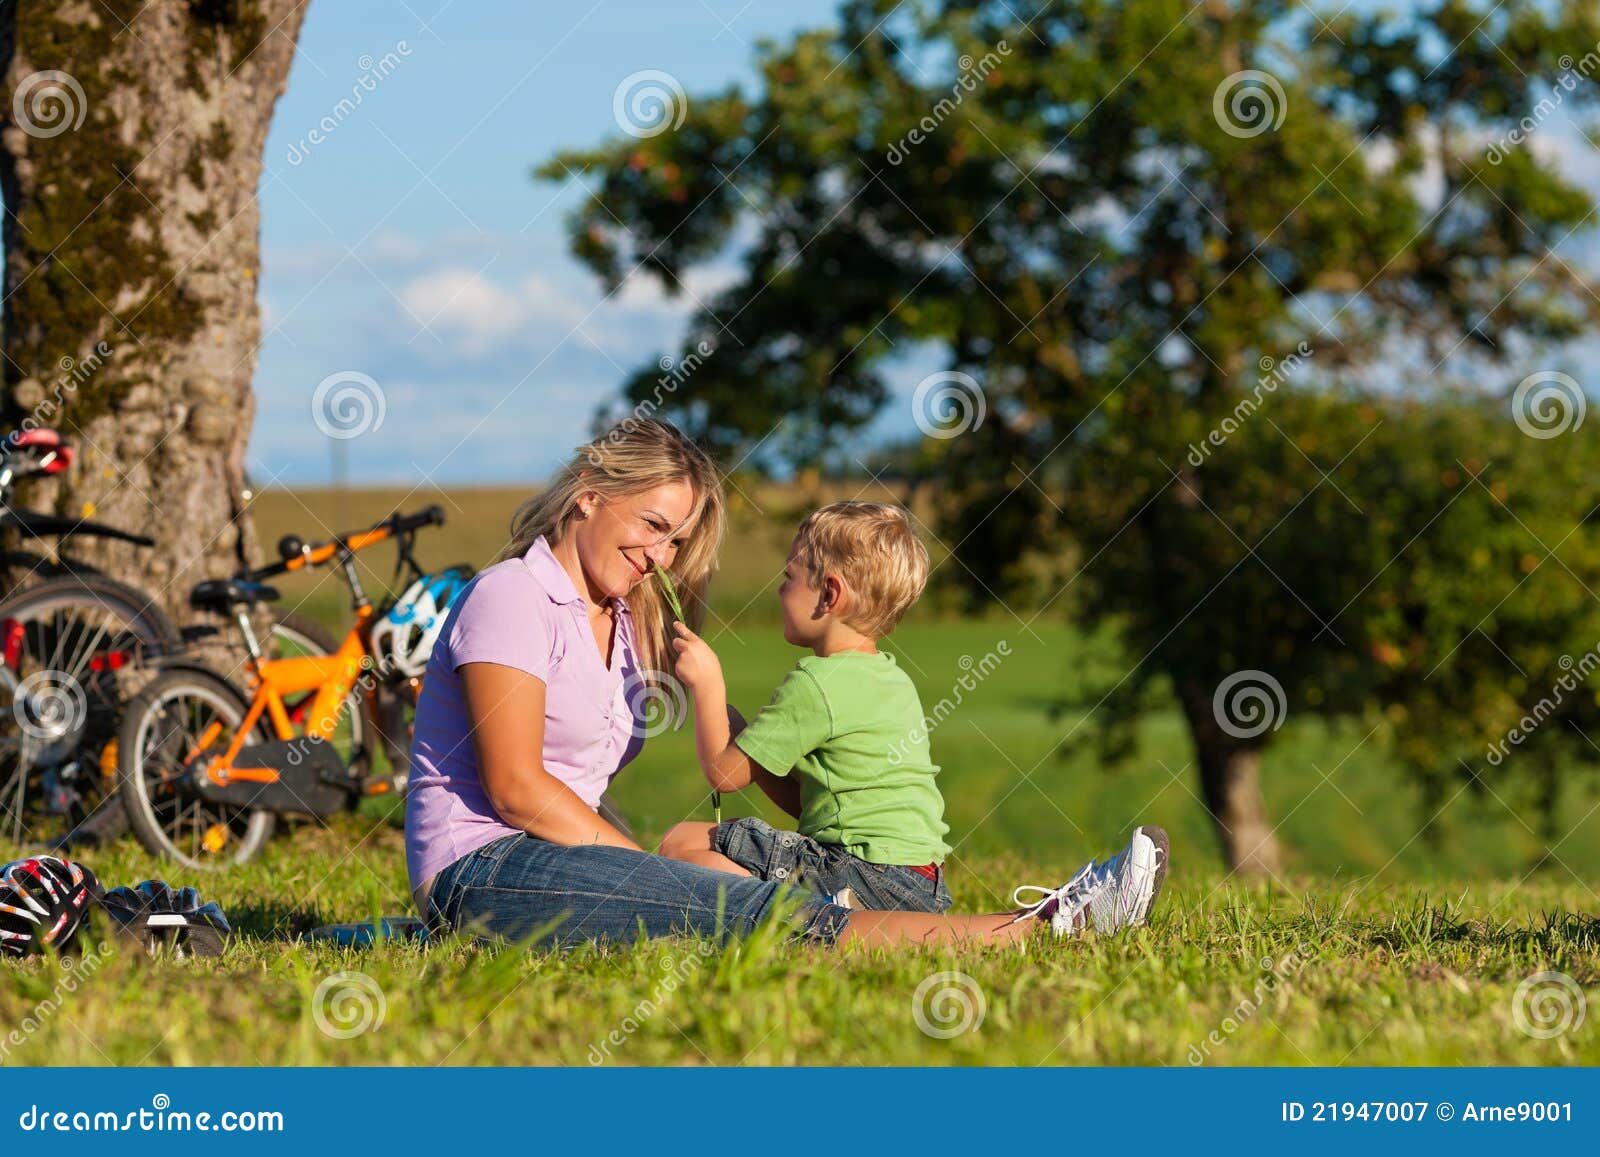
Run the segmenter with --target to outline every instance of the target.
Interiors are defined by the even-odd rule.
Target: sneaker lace
[[[1073,874],[1071,879],[1057,888],[1046,888],[1036,883],[1023,883],[1011,891],[1011,903],[1028,910],[1021,915],[1032,915],[1052,900],[1065,905],[1087,894],[1098,882],[1094,877],[1094,861],[1092,860]],[[1037,899],[1023,899],[1028,895],[1037,896]]]

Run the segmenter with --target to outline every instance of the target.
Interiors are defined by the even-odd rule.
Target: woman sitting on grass
[[[510,545],[457,598],[429,662],[415,723],[406,823],[407,866],[417,906],[432,926],[522,940],[539,936],[561,945],[679,934],[743,935],[762,923],[790,890],[799,907],[789,916],[799,936],[823,944],[1006,943],[1049,929],[1057,935],[1116,931],[1144,920],[1165,877],[1165,837],[1156,829],[1139,829],[1121,854],[1089,865],[1036,903],[1009,912],[975,916],[847,909],[809,891],[649,854],[597,813],[601,794],[643,745],[641,681],[671,666],[668,618],[651,568],[671,568],[697,620],[724,529],[723,496],[714,464],[672,425],[652,420],[628,419],[582,448],[550,487],[517,510]]]

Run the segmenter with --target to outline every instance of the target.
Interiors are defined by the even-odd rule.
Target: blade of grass
[[[669,573],[666,569],[658,566],[652,569],[659,580],[664,594],[672,611],[674,618],[678,621],[685,621],[681,605],[676,592],[675,587]]]
[[[684,621],[683,611],[668,570],[658,566],[652,569],[659,580],[665,596],[676,620]],[[721,824],[722,814],[720,792],[712,791],[711,799],[715,822]]]

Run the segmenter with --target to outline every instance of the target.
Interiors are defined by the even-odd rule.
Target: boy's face
[[[826,629],[828,617],[822,607],[824,592],[811,584],[811,579],[805,567],[797,560],[792,546],[782,581],[778,589],[783,618],[785,641],[795,646],[810,647],[821,639]]]

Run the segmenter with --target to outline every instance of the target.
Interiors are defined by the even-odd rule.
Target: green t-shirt
[[[913,683],[887,652],[846,651],[827,657],[807,656],[789,673],[768,704],[734,741],[754,762],[775,775],[798,775],[802,807],[798,832],[822,843],[841,846],[864,861],[881,864],[920,865],[942,862],[950,850],[944,841],[943,799],[934,781],[939,767],[931,762],[922,707]]]

